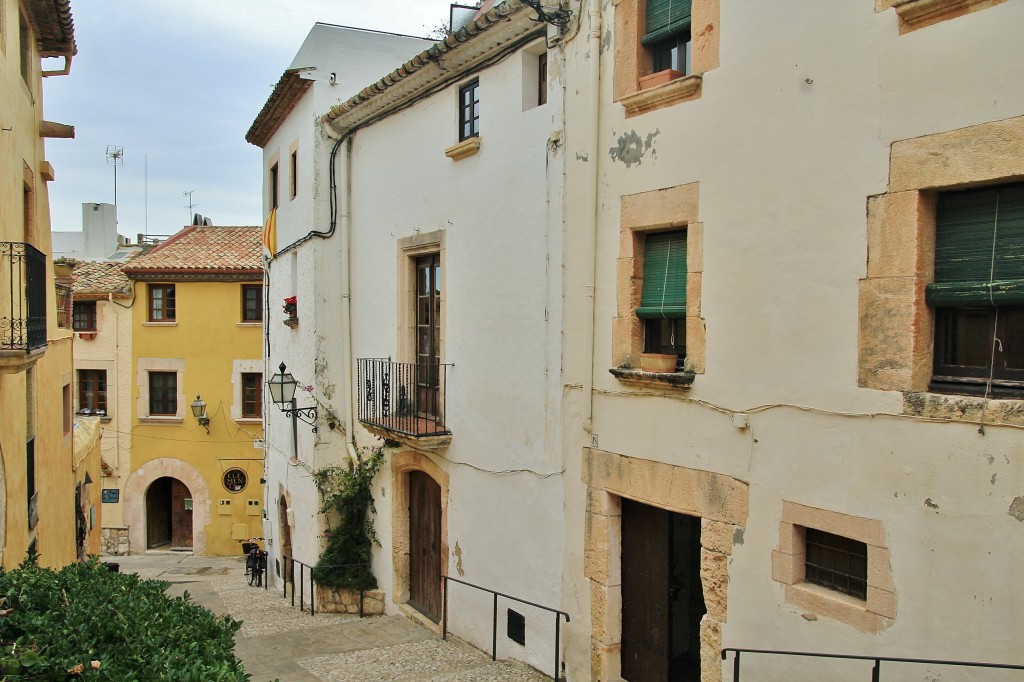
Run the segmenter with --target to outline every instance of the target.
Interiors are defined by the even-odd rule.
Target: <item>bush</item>
[[[182,598],[170,598],[163,593],[169,583],[113,572],[94,559],[55,571],[39,567],[31,556],[14,571],[0,573],[0,598],[4,599],[0,630],[0,678],[24,680],[84,679],[99,680],[235,681],[251,679],[233,653],[233,637],[242,624],[226,616],[218,617],[192,601],[187,593]]]
[[[354,461],[350,460],[347,467],[326,467],[316,472],[314,478],[322,499],[321,512],[326,515],[328,526],[326,545],[312,573],[315,581],[322,586],[360,590],[375,590],[378,585],[370,567],[373,544],[378,544],[373,525],[374,505],[372,491],[372,482],[383,461],[385,450],[381,447]],[[332,518],[337,520],[337,526],[331,527]]]

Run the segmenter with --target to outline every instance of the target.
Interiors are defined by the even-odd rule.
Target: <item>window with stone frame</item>
[[[929,390],[1006,397],[1024,397],[1024,182],[989,187],[940,193],[936,204],[934,281],[926,286],[925,301],[935,311],[935,326],[933,375]]]
[[[643,251],[643,279],[640,304],[635,311],[644,324],[644,352],[677,355],[677,369],[681,369],[686,355],[686,306],[687,246],[685,230],[645,233]]]
[[[647,0],[645,15],[645,33],[640,42],[649,52],[651,60],[651,73],[671,71],[667,76],[671,79],[692,73],[691,56],[691,32],[692,4],[691,0]]]
[[[107,398],[106,371],[98,369],[81,369],[77,371],[78,377],[78,410],[79,414],[105,415],[107,408]]]
[[[160,372],[150,371],[149,376],[149,414],[156,416],[177,416],[177,372]]]
[[[241,373],[242,385],[242,417],[248,419],[256,419],[262,417],[262,373]]]
[[[174,284],[149,284],[148,289],[148,318],[150,322],[174,322],[176,318],[176,297]]]

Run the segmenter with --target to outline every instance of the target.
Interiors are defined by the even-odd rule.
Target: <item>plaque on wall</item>
[[[101,497],[102,503],[119,503],[119,489],[102,489]]]

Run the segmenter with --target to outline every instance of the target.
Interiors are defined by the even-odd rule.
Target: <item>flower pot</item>
[[[639,78],[639,86],[641,90],[659,86],[684,76],[683,72],[671,69],[667,69]]]
[[[294,329],[298,326],[299,322],[299,318],[292,316],[294,317],[289,317],[283,320],[284,324]]]
[[[96,338],[96,332],[82,332],[78,335],[80,339],[87,340],[91,340]]]
[[[642,353],[640,357],[640,367],[642,371],[654,373],[674,373],[676,370],[677,356],[673,354]]]

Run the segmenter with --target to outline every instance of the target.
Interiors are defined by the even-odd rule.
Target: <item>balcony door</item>
[[[429,254],[416,258],[416,282],[415,301],[416,319],[415,332],[416,364],[417,416],[427,419],[435,419],[439,417],[439,374],[438,367],[440,360],[441,274],[440,253]]]

